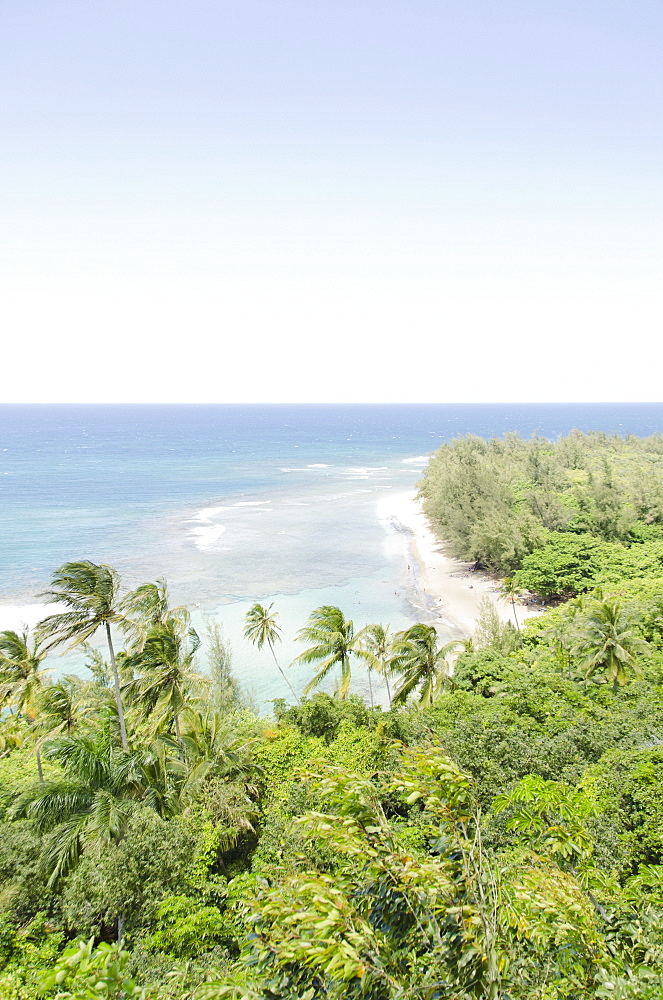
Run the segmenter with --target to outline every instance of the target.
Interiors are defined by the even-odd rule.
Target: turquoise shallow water
[[[283,661],[300,651],[291,640],[312,609],[325,603],[338,604],[358,625],[377,620],[401,629],[419,616],[403,586],[403,556],[377,515],[377,502],[391,494],[415,489],[428,453],[458,433],[501,434],[506,430],[554,437],[575,427],[618,433],[648,434],[663,429],[663,404],[544,405],[510,406],[44,406],[0,406],[0,606],[32,604],[56,567],[66,560],[85,558],[116,565],[128,587],[163,574],[168,579],[174,600],[191,604],[199,621],[210,615],[221,621],[234,649],[235,669],[260,703],[283,694],[281,679],[267,659],[245,643],[241,635],[242,615],[255,600],[276,602],[284,630]]]

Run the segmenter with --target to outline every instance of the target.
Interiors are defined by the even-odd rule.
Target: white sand
[[[473,635],[482,597],[487,597],[494,605],[503,621],[512,620],[511,606],[501,598],[498,591],[499,581],[484,572],[471,572],[471,564],[457,559],[447,554],[444,543],[440,543],[431,531],[415,492],[390,495],[378,503],[378,515],[389,531],[387,544],[389,551],[404,558],[407,568],[404,583],[415,605],[419,604],[429,620],[431,615],[441,626],[445,626],[461,638]],[[53,604],[0,605],[0,631],[31,629],[47,616],[66,610],[64,606]],[[540,610],[516,603],[516,613],[520,622],[540,614]]]
[[[431,530],[415,492],[392,495],[379,503],[379,518],[386,521],[404,538],[407,563],[406,584],[421,597],[423,606],[432,606],[437,609],[439,624],[450,628],[462,637],[473,635],[482,598],[488,598],[494,605],[503,621],[513,620],[511,605],[502,599],[498,591],[499,581],[484,572],[471,572],[472,564],[457,559],[447,554],[444,543],[440,543]],[[516,602],[516,613],[520,622],[537,615],[541,612]]]

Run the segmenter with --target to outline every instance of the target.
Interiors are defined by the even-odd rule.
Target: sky
[[[4,0],[0,22],[0,135],[0,305],[2,402],[399,402],[660,401],[663,286],[662,4],[640,0],[203,0]]]

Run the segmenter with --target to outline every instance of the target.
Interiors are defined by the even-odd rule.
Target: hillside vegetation
[[[454,554],[503,574],[515,574],[518,585],[546,596],[570,596],[602,582],[660,574],[663,570],[663,435],[641,439],[575,431],[553,443],[539,438],[526,441],[515,435],[488,440],[473,436],[459,438],[435,452],[420,487],[426,513],[441,538],[448,541]]]
[[[452,496],[463,475],[484,489],[443,515],[457,525],[456,552],[522,575],[555,544],[577,545],[577,578],[550,592],[573,595],[518,631],[485,605],[472,643],[442,645],[434,629],[422,622],[393,636],[384,622],[357,632],[339,607],[316,608],[297,637],[312,675],[306,690],[274,703],[273,718],[260,717],[243,701],[221,633],[197,637],[185,608],[171,608],[163,580],[125,593],[112,567],[70,562],[54,573],[51,597],[69,605],[32,635],[0,632],[0,995],[5,1000],[90,1000],[406,1000],[660,1000],[663,990],[663,579],[660,567],[660,442],[573,435],[563,443],[461,440],[438,453],[424,488],[433,505],[435,475]],[[515,562],[501,563],[460,545],[508,514],[533,547]],[[257,604],[246,617],[246,639],[280,672],[278,611]],[[88,647],[88,678],[52,679],[46,672],[51,654],[98,633],[105,653]],[[358,664],[369,668],[369,699],[352,692]],[[588,571],[582,545],[604,546]],[[334,695],[314,691],[322,681],[335,684]],[[201,637],[210,670],[200,670]]]

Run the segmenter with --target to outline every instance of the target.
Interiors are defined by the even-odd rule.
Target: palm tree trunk
[[[368,677],[369,689],[370,705],[372,710],[374,707],[374,703],[372,682],[371,675],[371,669],[369,665],[368,670]]]
[[[512,595],[511,600],[512,606],[512,610],[517,630],[520,634],[520,628],[517,617],[516,613],[515,604],[515,599]]]
[[[289,688],[298,705],[300,704],[300,700],[295,692],[293,687],[280,665],[276,657],[272,642],[268,640],[269,647],[273,657],[276,665],[278,669]]]
[[[387,690],[388,698],[388,704],[389,710],[391,710],[392,704],[392,699],[390,687],[388,677],[387,669],[385,663],[384,670],[384,676]]]
[[[349,657],[345,654],[343,654],[340,661],[341,665],[341,684],[339,693],[341,700],[345,700],[349,691],[351,674],[350,671],[350,662]],[[347,677],[347,690],[345,690],[345,683]]]
[[[119,677],[111,635],[110,622],[105,623],[109,652],[114,680],[115,697],[118,714],[118,718],[123,749],[127,752],[128,746],[123,708],[122,704]]]

